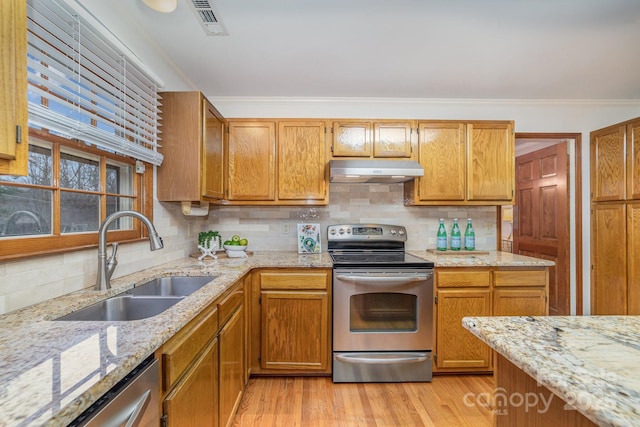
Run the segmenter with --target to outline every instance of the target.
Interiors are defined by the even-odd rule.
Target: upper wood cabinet
[[[592,202],[640,199],[640,117],[636,119],[595,131],[591,133],[591,180]]]
[[[162,139],[159,151],[164,155],[163,164],[157,168],[157,195],[159,201],[211,201],[223,198],[224,171],[223,162],[223,126],[224,120],[220,114],[200,92],[163,92],[162,97]]]
[[[385,121],[339,121],[333,122],[332,132],[333,130],[332,152],[333,158],[347,157],[404,158],[411,158],[413,154],[412,145],[413,123],[409,121],[401,121],[387,120]]]
[[[514,195],[515,181],[514,170],[515,166],[513,121],[487,122],[426,121],[418,123],[418,158],[425,171],[425,176],[405,183],[405,199],[409,204],[424,205],[460,204],[487,205],[512,204]]]
[[[291,120],[283,121],[259,121],[231,120],[228,126],[228,178],[226,203],[252,205],[322,205],[328,203],[328,157],[325,139],[326,126],[324,121]]]
[[[276,126],[275,122],[240,122],[230,121],[228,125],[228,159],[227,163],[228,171],[227,192],[226,199],[230,201],[274,201],[276,194],[275,188],[276,184]]]
[[[305,201],[310,200],[323,200],[327,198],[328,188],[326,177],[326,170],[327,161],[325,139],[325,122],[308,122],[288,121],[278,123],[278,156],[277,160],[278,166],[278,199],[283,200]]]
[[[0,66],[0,128],[0,174],[23,175],[28,175],[28,155],[27,58],[26,2],[22,0],[3,0],[0,4],[0,41],[3,57]]]

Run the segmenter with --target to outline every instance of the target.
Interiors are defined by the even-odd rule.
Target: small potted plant
[[[206,231],[198,233],[198,248],[202,254],[198,259],[201,260],[208,256],[214,259],[217,259],[215,252],[222,249],[222,242],[220,234],[216,231],[210,231]]]

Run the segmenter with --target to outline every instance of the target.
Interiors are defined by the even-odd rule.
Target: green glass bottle
[[[439,227],[437,233],[437,250],[440,251],[446,251],[447,247],[447,233],[444,224],[444,219],[441,218],[440,221]]]
[[[457,251],[461,250],[461,234],[457,219],[456,217],[453,221],[453,225],[451,233],[451,242],[450,246],[452,251]]]
[[[475,250],[475,233],[472,224],[472,219],[468,218],[467,226],[465,231],[464,238],[464,244],[465,250],[470,251],[471,251]]]

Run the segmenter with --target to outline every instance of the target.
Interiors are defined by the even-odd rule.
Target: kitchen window
[[[27,177],[0,176],[0,260],[79,249],[97,244],[99,224],[111,213],[122,210],[135,210],[152,217],[152,166],[146,163],[145,172],[137,173],[135,160],[95,148],[78,141],[66,139],[42,129],[30,128],[29,173]],[[112,222],[109,235],[120,241],[143,239],[143,227],[129,216]]]

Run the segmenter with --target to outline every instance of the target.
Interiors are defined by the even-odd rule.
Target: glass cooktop
[[[332,259],[334,267],[350,267],[354,268],[365,267],[408,267],[433,268],[434,263],[417,257],[401,251],[331,251],[330,255]]]

